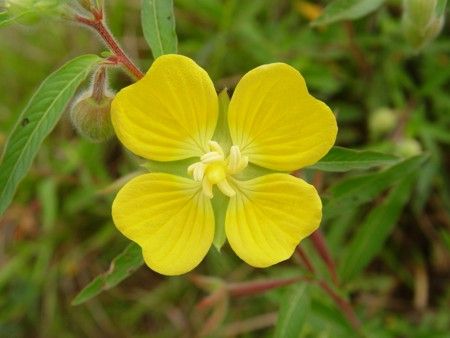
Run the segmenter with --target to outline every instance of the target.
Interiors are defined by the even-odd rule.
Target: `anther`
[[[224,158],[224,156],[218,152],[212,151],[213,152],[209,152],[201,156],[201,161],[206,164],[209,163],[218,161],[222,161]]]
[[[194,180],[198,182],[201,182],[204,176],[205,172],[205,165],[202,163],[200,161],[189,166],[187,170],[188,172],[188,174],[192,175]]]
[[[213,191],[212,193],[213,186],[211,182],[205,177],[202,182],[202,190],[205,195],[211,199],[213,198]]]
[[[237,173],[243,170],[248,164],[248,156],[242,156],[240,150],[238,146],[235,145],[230,148],[230,154],[228,158],[228,173],[232,175]]]
[[[240,159],[240,151],[238,147],[236,146],[232,146],[230,149],[230,153],[229,157],[228,168],[231,173],[235,173],[239,165]]]
[[[209,141],[208,144],[210,148],[210,151],[219,153],[220,154],[223,156],[224,156],[224,153],[222,147],[215,141]]]
[[[227,179],[225,179],[217,183],[217,186],[222,193],[229,197],[236,195],[236,193],[234,189],[232,188]]]

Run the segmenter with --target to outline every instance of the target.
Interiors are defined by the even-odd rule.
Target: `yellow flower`
[[[226,237],[231,247],[240,258],[254,267],[266,267],[288,259],[299,242],[318,228],[321,218],[321,201],[313,186],[287,173],[313,164],[326,154],[335,142],[337,130],[335,117],[326,105],[309,94],[303,78],[297,70],[284,63],[276,63],[260,66],[247,73],[239,82],[230,101],[226,95],[217,95],[212,82],[207,73],[191,59],[180,55],[166,55],[158,58],[141,80],[121,90],[112,102],[112,122],[119,140],[131,151],[167,172],[151,172],[132,179],[120,190],[113,203],[112,214],[115,225],[124,235],[141,246],[145,262],[152,269],[164,275],[177,275],[190,271],[200,263],[213,243],[219,248]]]

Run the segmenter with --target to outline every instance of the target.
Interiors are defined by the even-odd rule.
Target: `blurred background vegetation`
[[[393,178],[382,171],[339,173],[324,173],[319,178],[326,207],[322,229],[344,281],[342,292],[349,296],[363,324],[363,331],[369,337],[449,337],[450,331],[450,182],[448,173],[450,169],[450,43],[448,23],[437,38],[418,50],[412,39],[405,38],[401,1],[388,1],[373,13],[361,19],[314,26],[309,25],[330,1],[271,0],[174,0],[179,53],[192,57],[208,71],[218,88],[233,88],[243,74],[258,65],[278,61],[286,62],[301,70],[313,95],[325,101],[336,112],[340,129],[337,144],[354,149],[371,149],[406,157],[425,153],[424,159],[413,171],[404,209],[385,238],[378,238],[376,229],[372,238],[380,244],[365,271],[354,276],[342,265],[353,255],[354,239],[361,225],[403,174],[397,170]],[[137,169],[138,160],[125,152],[116,139],[100,144],[93,144],[77,136],[66,115],[42,146],[29,174],[19,187],[13,203],[0,220],[0,337],[196,337],[209,322],[213,327],[210,337],[273,337],[278,308],[286,301],[293,286],[273,290],[257,296],[231,299],[215,311],[216,323],[196,304],[207,294],[192,281],[192,276],[162,277],[143,267],[118,286],[79,306],[70,305],[77,293],[95,277],[107,270],[111,261],[129,243],[117,231],[111,221],[110,208],[115,190],[115,181]],[[8,134],[31,95],[46,76],[68,60],[80,54],[101,52],[105,49],[93,32],[55,16],[47,15],[21,19],[0,29],[0,150],[5,143]],[[149,67],[152,57],[141,31],[139,0],[106,0],[107,22],[124,48],[143,70]],[[226,246],[220,255],[212,249],[204,262],[194,272],[234,282],[297,275],[304,269],[292,260],[264,270],[253,269],[237,259]],[[352,337],[353,333],[338,309],[319,288],[311,288],[311,311],[301,333],[301,337]],[[347,183],[364,174],[372,179],[370,187],[386,184],[385,188],[360,201],[334,199]],[[308,239],[301,244],[324,279],[329,277]],[[113,70],[110,87],[116,90],[132,82],[122,71]],[[388,209],[385,213],[375,220],[390,218]],[[374,221],[372,227],[383,226]]]

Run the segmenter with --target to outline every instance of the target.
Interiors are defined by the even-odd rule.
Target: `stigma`
[[[245,169],[248,164],[248,156],[242,156],[239,147],[234,144],[230,149],[228,157],[225,157],[225,154],[221,146],[215,141],[209,141],[208,143],[209,151],[200,157],[200,161],[189,166],[187,170],[194,180],[202,183],[202,190],[204,194],[210,198],[213,198],[213,186],[216,185],[219,190],[225,195],[230,197],[234,196],[236,192],[229,182],[229,178]]]

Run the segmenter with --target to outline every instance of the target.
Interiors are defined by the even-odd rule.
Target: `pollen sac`
[[[96,100],[89,96],[83,96],[73,106],[70,114],[72,122],[78,133],[82,136],[93,142],[103,142],[110,138],[114,133],[113,127],[112,127],[110,114],[111,104],[113,97],[105,96],[100,100]]]
[[[238,146],[231,146],[229,155],[226,159],[222,148],[216,141],[209,141],[209,151],[200,157],[200,161],[193,164],[188,167],[188,174],[192,175],[193,179],[198,182],[202,182],[203,193],[211,199],[213,196],[213,186],[216,185],[219,190],[225,195],[230,197],[234,196],[236,192],[230,183],[229,178],[245,169],[248,164],[248,157],[242,156]]]

